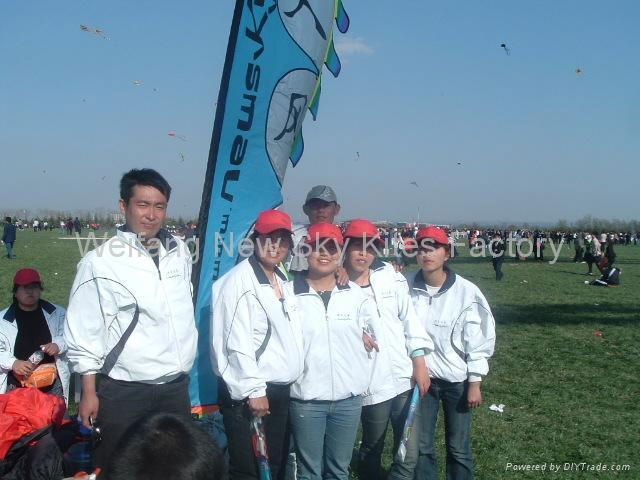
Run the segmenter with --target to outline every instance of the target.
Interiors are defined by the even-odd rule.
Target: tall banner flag
[[[190,393],[193,412],[206,413],[217,400],[217,379],[212,368],[210,348],[210,322],[213,282],[235,265],[238,259],[238,247],[261,211],[278,207],[282,202],[281,189],[289,161],[295,166],[300,160],[304,146],[301,128],[307,110],[316,118],[321,89],[323,65],[335,76],[339,74],[341,65],[334,48],[333,35],[334,20],[340,32],[345,33],[350,25],[341,0],[237,0],[235,8],[219,95],[205,180],[199,222],[200,237],[199,260],[194,270],[196,322],[199,332],[198,354],[191,375]]]

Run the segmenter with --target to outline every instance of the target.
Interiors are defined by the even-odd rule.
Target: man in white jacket
[[[87,255],[80,261],[71,293],[65,330],[69,358],[76,372],[82,375],[83,394],[79,407],[79,415],[85,425],[99,421],[103,440],[96,448],[95,466],[106,468],[111,454],[126,429],[143,416],[158,412],[190,416],[190,404],[188,392],[189,375],[196,352],[197,336],[192,299],[191,272],[191,257],[185,244],[163,229],[171,188],[159,173],[150,169],[134,169],[122,176],[120,187],[120,208],[126,219],[126,224],[117,231],[117,235]],[[96,392],[96,376],[100,384]]]

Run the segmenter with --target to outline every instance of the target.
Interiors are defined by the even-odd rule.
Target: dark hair
[[[169,184],[164,178],[164,177],[155,170],[147,168],[141,169],[133,169],[123,175],[120,182],[120,197],[127,205],[133,194],[133,188],[137,185],[154,187],[162,193],[166,198],[168,203],[170,198],[171,188]]]
[[[224,466],[221,451],[211,436],[187,417],[172,414],[158,413],[144,418],[133,424],[124,435],[119,446],[112,456],[106,471],[107,480],[155,480],[159,479],[184,480],[217,480],[223,478]]]
[[[10,216],[6,216],[5,219],[6,222],[11,223],[12,221],[11,217]]]

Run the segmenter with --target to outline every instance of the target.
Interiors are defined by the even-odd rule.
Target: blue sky
[[[288,171],[284,187],[285,209],[299,219],[304,195],[312,185],[326,183],[335,187],[343,207],[341,218],[416,220],[437,222],[490,221],[552,222],[561,219],[574,220],[587,214],[602,217],[637,218],[640,139],[640,35],[640,3],[634,0],[596,1],[583,0],[435,1],[405,0],[401,2],[343,0],[352,22],[349,34],[338,39],[344,69],[337,80],[325,75],[318,121],[305,121],[305,155],[297,168]],[[170,208],[173,215],[195,215],[199,208],[217,97],[234,2],[230,0],[165,1],[3,0],[0,4],[0,150],[3,176],[0,186],[0,208],[116,209],[118,178],[131,167],[154,166],[168,178],[174,189]],[[109,40],[80,30],[80,24],[101,28]],[[187,141],[167,136],[169,130],[185,136]],[[509,57],[499,46],[504,42],[511,49]]]

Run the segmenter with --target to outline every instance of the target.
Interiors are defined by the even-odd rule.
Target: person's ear
[[[119,206],[121,214],[124,215],[126,214],[126,210],[127,206],[126,202],[122,199],[120,199],[119,202]]]
[[[336,217],[339,214],[341,207],[336,201],[335,212]]]

